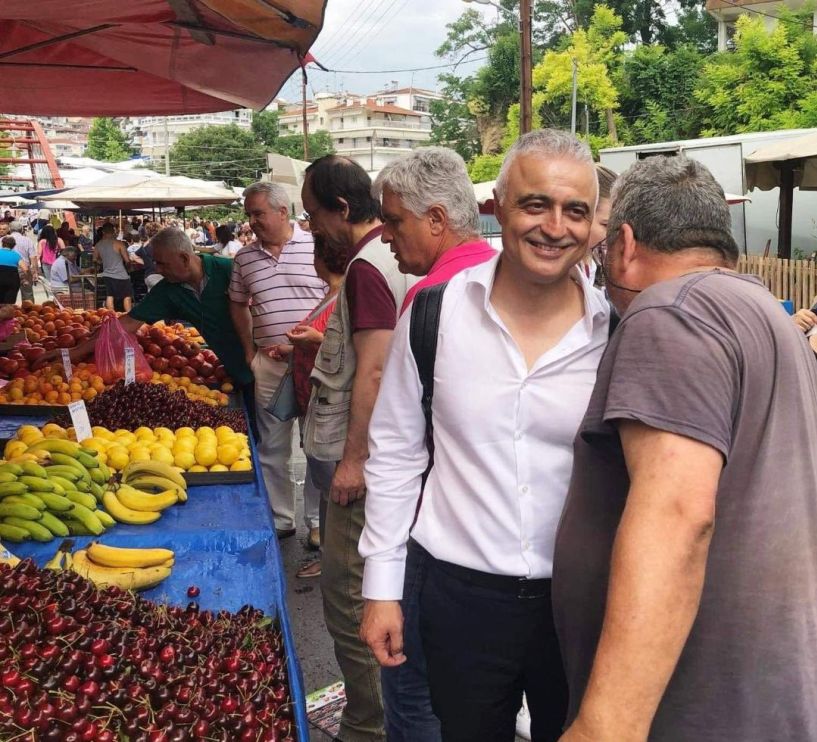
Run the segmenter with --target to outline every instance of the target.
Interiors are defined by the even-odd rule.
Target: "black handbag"
[[[296,396],[294,379],[292,365],[293,367],[292,355],[290,355],[287,369],[266,408],[266,411],[273,415],[277,419],[282,422],[290,420],[298,416],[299,412]]]

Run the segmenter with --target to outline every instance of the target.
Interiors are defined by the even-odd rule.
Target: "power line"
[[[342,33],[351,22],[350,33],[357,29],[361,23],[365,20],[364,15],[372,6],[378,0],[365,0],[357,10],[355,16],[348,17],[321,45],[321,56],[328,56],[336,51],[338,43],[343,41],[346,36]],[[319,36],[318,41],[321,41]]]
[[[368,32],[367,36],[376,37],[376,30],[382,26],[381,21],[400,0],[392,0],[389,4],[372,24]],[[340,64],[343,60],[348,59],[352,52],[356,51],[361,47],[363,42],[367,39],[365,35],[355,42],[350,42],[349,46],[341,56],[334,61],[336,65]]]
[[[370,32],[373,37],[377,37],[393,18],[397,17],[405,8],[409,0],[405,0],[393,11],[391,18],[387,17],[377,26]],[[347,55],[344,59],[348,63],[358,58],[365,47],[360,46],[356,52],[352,53],[351,57]],[[338,59],[338,64],[341,62]]]
[[[334,69],[330,68],[322,70],[320,69],[310,70],[310,73],[317,72],[325,72],[341,74],[388,74],[406,72],[416,72],[447,68],[456,67],[462,64],[468,64],[474,62],[486,61],[489,57],[485,56],[468,60],[460,60],[456,62],[445,64],[421,67],[392,69],[376,70],[350,70]]]
[[[349,36],[341,39],[345,44],[352,45],[355,41],[366,28],[366,22],[389,0],[377,0],[376,4],[370,7],[369,11],[364,14],[362,14],[356,28],[350,32]],[[335,54],[341,47],[337,44],[333,44],[333,48],[322,53],[328,58]]]

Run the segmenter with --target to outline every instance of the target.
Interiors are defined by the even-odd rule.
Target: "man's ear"
[[[627,223],[623,223],[619,231],[618,240],[621,244],[621,251],[620,260],[622,268],[626,269],[632,263],[638,259],[639,255],[639,251],[632,227]]]
[[[502,205],[495,188],[493,191],[494,215],[500,225],[502,225],[503,222]]]
[[[347,200],[341,197],[337,197],[337,203],[341,208],[338,210],[342,217],[344,221],[348,221],[350,210],[349,205]]]
[[[440,205],[434,205],[427,211],[427,217],[430,223],[430,228],[432,236],[438,236],[443,233],[447,226],[448,218],[445,208]]]

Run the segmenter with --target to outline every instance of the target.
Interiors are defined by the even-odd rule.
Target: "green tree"
[[[695,94],[703,110],[705,136],[725,135],[743,132],[817,126],[817,44],[811,30],[811,10],[795,14],[780,9],[780,19],[772,30],[766,28],[763,19],[742,15],[737,22],[734,51],[717,54],[705,64]]]
[[[467,162],[481,152],[481,144],[475,116],[470,111],[468,105],[474,78],[461,78],[453,74],[440,75],[442,99],[432,101],[430,109],[432,130],[430,139],[433,144],[448,147],[458,152]]]
[[[266,149],[256,138],[253,133],[234,124],[224,126],[203,126],[180,136],[169,152],[171,174],[211,180],[221,180],[232,186],[242,186],[256,181],[266,169]],[[159,165],[156,169],[161,170],[164,165]]]
[[[277,111],[270,111],[267,110],[254,113],[251,125],[252,131],[258,140],[271,150],[275,150],[276,145],[279,137],[279,119]]]
[[[313,161],[325,155],[334,153],[333,143],[329,132],[325,130],[319,130],[308,134],[308,140],[309,162]],[[279,137],[272,151],[296,159],[303,160],[303,136],[298,134]]]
[[[111,118],[95,118],[90,127],[88,137],[88,144],[85,151],[86,156],[103,161],[117,161],[127,159],[131,156],[132,151],[123,132]]]
[[[480,183],[495,180],[499,173],[504,158],[504,154],[489,154],[476,156],[469,165],[468,170],[472,183]]]

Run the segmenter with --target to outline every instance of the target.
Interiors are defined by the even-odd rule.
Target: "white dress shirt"
[[[435,558],[484,572],[535,579],[551,577],[555,534],[571,476],[574,438],[585,412],[608,337],[609,307],[602,293],[591,285],[582,271],[573,272],[584,293],[585,316],[528,370],[525,358],[492,305],[490,297],[499,257],[454,276],[445,291],[441,314],[434,379],[433,414],[435,459],[411,536]],[[365,560],[363,595],[366,599],[395,600],[402,599],[407,544],[428,459],[418,371],[409,344],[410,311],[397,324],[369,429],[370,457],[366,465],[366,523],[358,547]]]

